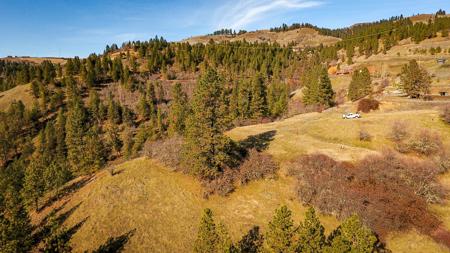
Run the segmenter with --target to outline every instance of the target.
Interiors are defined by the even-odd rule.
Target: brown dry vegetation
[[[378,110],[380,105],[379,101],[378,101],[374,99],[363,99],[358,102],[357,112],[358,111],[362,111],[360,112],[368,113],[373,110]]]
[[[261,152],[269,140],[264,139],[264,135],[261,136],[251,137],[240,143],[243,152],[248,148],[252,148],[247,153],[237,168],[226,168],[222,174],[211,180],[207,180],[203,179],[201,182],[204,189],[204,197],[207,198],[212,195],[217,194],[220,196],[226,196],[233,192],[239,184],[241,186],[257,180],[274,176],[279,166],[273,159],[271,155]],[[150,158],[157,160],[166,166],[175,170],[188,174],[189,170],[183,162],[182,152],[183,142],[183,137],[176,136],[164,140],[152,141],[146,142],[143,150],[143,154]]]
[[[205,189],[204,196],[209,197],[210,195],[217,194],[221,196],[227,196],[235,190],[237,185],[241,186],[249,184],[251,181],[255,181],[266,178],[275,178],[275,174],[279,167],[277,163],[273,161],[273,159],[271,155],[260,152],[253,148],[239,167],[235,169],[226,169],[222,175],[215,179],[210,181],[204,181],[203,185]]]
[[[317,154],[303,156],[291,162],[288,171],[289,175],[294,176],[298,181],[297,189],[298,197],[303,203],[315,206],[324,212],[336,215],[342,218],[347,217],[356,212],[367,224],[384,237],[390,232],[416,229],[435,238],[448,245],[446,239],[449,234],[447,230],[438,236],[434,233],[441,229],[441,222],[428,210],[427,202],[439,201],[443,196],[443,190],[437,183],[437,177],[439,170],[433,163],[419,160],[412,158],[407,158],[391,152],[387,152],[381,155],[372,155],[354,164],[343,162],[337,162],[325,155]]]

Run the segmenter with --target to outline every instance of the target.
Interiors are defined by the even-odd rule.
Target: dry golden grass
[[[210,39],[212,39],[216,42],[229,41],[241,41],[245,39],[248,42],[276,42],[282,45],[287,45],[292,42],[298,43],[298,47],[302,47],[311,46],[311,47],[321,45],[319,44],[329,45],[333,44],[339,41],[340,39],[334,37],[321,35],[316,31],[312,29],[308,28],[302,28],[283,32],[271,32],[268,30],[262,30],[251,32],[236,36],[216,35],[197,36],[186,39],[183,41],[193,44],[197,43],[201,43],[205,44],[209,42]]]
[[[67,60],[63,58],[53,57],[7,57],[3,58],[0,58],[0,60],[2,60],[14,62],[26,62],[38,64],[42,63],[44,61],[50,61],[55,64],[64,64],[66,61]]]
[[[226,198],[215,196],[208,200],[202,199],[202,191],[199,182],[190,177],[180,173],[172,172],[153,161],[144,158],[140,158],[115,167],[118,174],[112,176],[104,171],[100,173],[87,185],[74,195],[60,212],[64,212],[79,204],[64,225],[70,228],[86,218],[85,222],[72,238],[71,243],[76,252],[95,249],[106,241],[110,236],[117,237],[135,229],[135,233],[125,247],[125,252],[191,252],[202,210],[207,207],[213,210],[217,221],[221,221],[229,228],[232,238],[237,240],[250,229],[252,225],[260,225],[264,231],[267,223],[273,215],[273,211],[282,204],[288,205],[294,213],[294,218],[297,223],[303,218],[306,208],[300,205],[295,199],[295,195],[293,191],[293,180],[281,178],[276,180],[257,181],[239,189]],[[338,222],[335,218],[328,216],[321,216],[321,220],[329,232],[337,226]],[[35,216],[34,221],[40,222]]]
[[[33,97],[31,93],[31,84],[28,84],[24,85],[20,85],[13,88],[9,90],[2,92],[0,92],[0,111],[4,111],[8,109],[10,105],[13,101],[17,101],[21,100],[24,104],[28,108],[32,106],[33,102]]]
[[[434,241],[430,237],[422,235],[416,231],[410,231],[403,233],[398,233],[391,235],[387,242],[387,247],[395,253],[432,253],[430,252],[437,253],[449,253],[450,250],[443,245],[439,244]]]
[[[235,139],[244,139],[250,135],[254,135],[269,131],[276,131],[277,133],[268,150],[276,158],[282,161],[290,159],[298,155],[316,152],[320,152],[339,160],[354,160],[359,159],[384,147],[393,144],[387,138],[394,122],[400,120],[408,122],[411,127],[411,132],[416,132],[423,128],[425,128],[436,131],[440,133],[444,142],[450,143],[450,127],[441,121],[439,117],[439,111],[435,110],[417,110],[395,111],[390,112],[391,109],[385,108],[382,101],[381,111],[374,112],[367,114],[363,114],[361,119],[353,120],[342,120],[341,115],[345,112],[356,111],[355,104],[348,103],[338,109],[333,109],[320,113],[313,113],[300,115],[281,121],[266,124],[254,125],[232,129],[228,134]],[[372,141],[368,142],[359,140],[359,131],[363,129],[370,133],[373,137]]]

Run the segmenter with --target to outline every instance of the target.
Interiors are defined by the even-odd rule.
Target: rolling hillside
[[[270,131],[275,133],[267,151],[281,163],[281,170],[277,178],[258,181],[239,188],[228,197],[214,196],[208,199],[203,198],[200,183],[191,177],[175,172],[148,158],[140,158],[115,166],[115,175],[111,176],[105,169],[91,177],[80,178],[74,181],[73,191],[64,197],[50,203],[47,208],[38,214],[32,214],[34,223],[38,223],[53,209],[59,210],[58,214],[64,217],[66,227],[75,229],[70,243],[77,253],[86,250],[93,250],[106,243],[108,239],[124,242],[124,252],[191,252],[192,246],[202,208],[212,208],[218,221],[223,221],[230,231],[232,238],[237,240],[254,224],[260,225],[264,229],[275,208],[282,204],[286,204],[294,211],[296,223],[302,219],[306,209],[295,198],[293,179],[284,175],[285,164],[291,159],[301,154],[320,152],[339,160],[353,161],[373,152],[379,152],[383,147],[393,145],[387,138],[389,127],[394,121],[400,120],[405,121],[414,126],[413,131],[418,131],[424,127],[439,132],[446,144],[450,144],[450,127],[439,120],[439,107],[443,104],[437,103],[428,104],[421,102],[416,111],[407,99],[385,98],[380,111],[364,115],[360,120],[343,120],[339,117],[344,111],[352,110],[354,105],[350,104],[320,113],[305,114],[272,123],[235,128],[227,134],[236,140]],[[387,246],[395,252],[450,252],[445,246],[439,244],[415,230],[391,234],[387,239]],[[436,204],[429,207],[450,230],[450,198],[442,204]],[[373,142],[367,143],[358,140],[357,133],[362,128],[367,129],[374,137]],[[321,216],[321,220],[328,232],[339,223],[333,216]],[[443,185],[450,190],[450,174],[446,173],[440,180]]]
[[[334,37],[321,35],[315,30],[310,28],[302,28],[283,32],[272,32],[268,30],[263,30],[245,33],[237,36],[218,35],[194,36],[182,41],[192,44],[199,43],[207,44],[211,40],[216,42],[231,41],[240,41],[244,40],[248,42],[269,42],[273,43],[276,42],[284,46],[288,45],[290,43],[294,43],[296,48],[312,47],[317,46],[321,44],[326,45],[331,45],[339,41],[340,39]]]
[[[363,30],[348,28],[318,31],[310,28],[288,29],[281,32],[262,30],[233,35],[194,36],[182,41],[191,44],[215,42],[236,42],[230,43],[191,46],[185,43],[169,42],[159,37],[145,41],[132,41],[106,48],[103,55],[91,54],[88,58],[2,57],[1,81],[5,88],[0,94],[0,204],[6,203],[14,207],[12,214],[0,205],[0,237],[12,228],[6,222],[19,220],[28,233],[21,235],[34,253],[54,244],[68,244],[74,252],[192,252],[203,210],[211,207],[216,221],[225,225],[233,242],[237,242],[254,226],[259,226],[264,235],[275,210],[282,205],[288,205],[297,226],[304,218],[309,205],[315,207],[327,235],[352,214],[357,214],[365,225],[394,253],[450,253],[450,125],[444,110],[450,111],[450,38],[443,33],[450,29],[450,19],[446,20],[448,27],[428,34],[424,30],[439,23],[424,24],[434,15],[417,15],[404,28],[418,33],[370,34],[374,30],[397,26],[406,20],[401,18],[359,25]],[[424,99],[409,99],[402,84],[401,71],[412,60],[418,60],[412,81],[432,85],[410,94]],[[343,119],[344,113],[362,111],[358,103],[363,99],[378,106],[358,119]],[[22,113],[14,107],[5,114],[11,103],[20,99],[27,109]],[[352,78],[355,89],[364,89],[352,103],[349,88]],[[320,34],[332,34],[344,38],[351,37],[348,41]],[[269,172],[264,171],[266,163],[274,166]],[[402,137],[394,139],[396,129]],[[354,44],[345,43],[363,38]],[[180,162],[182,155],[187,164]]]

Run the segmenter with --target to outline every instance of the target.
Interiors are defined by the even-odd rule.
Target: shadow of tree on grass
[[[51,205],[57,201],[61,200],[63,198],[71,195],[78,191],[81,188],[89,183],[93,177],[94,176],[87,176],[77,181],[63,187],[58,191],[58,193],[48,199],[38,210],[38,212],[40,212],[46,208],[51,206]]]
[[[260,134],[256,135],[249,136],[244,140],[240,141],[239,144],[242,148],[246,150],[255,149],[259,152],[260,152],[267,149],[271,141],[273,141],[275,136],[277,132],[276,130],[272,130],[270,131],[264,132]]]
[[[134,229],[120,236],[116,237],[112,237],[108,238],[108,240],[96,250],[93,251],[93,253],[117,253],[122,251],[129,240],[134,234],[136,230],[137,229]]]

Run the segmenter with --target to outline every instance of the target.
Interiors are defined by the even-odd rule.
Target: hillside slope
[[[271,131],[276,131],[267,151],[281,162],[282,170],[277,179],[257,181],[238,189],[227,198],[215,196],[204,200],[200,183],[191,177],[171,170],[150,159],[140,158],[116,166],[113,177],[105,170],[80,184],[80,188],[74,193],[49,205],[44,211],[32,215],[35,224],[39,223],[51,210],[56,209],[66,219],[64,225],[75,230],[70,243],[76,252],[96,249],[110,238],[112,242],[127,238],[124,242],[126,252],[190,252],[195,238],[198,224],[202,209],[207,207],[213,209],[217,220],[225,223],[234,240],[238,240],[253,225],[260,225],[263,231],[275,208],[282,204],[286,204],[293,210],[294,218],[297,223],[302,219],[306,209],[296,200],[293,180],[284,176],[283,170],[287,161],[300,154],[319,152],[327,154],[339,160],[356,160],[369,153],[378,152],[383,146],[391,144],[386,138],[392,123],[397,120],[408,121],[413,127],[412,132],[427,128],[441,133],[444,143],[450,144],[450,127],[439,120],[437,108],[441,103],[420,103],[415,111],[409,99],[385,99],[380,111],[364,115],[360,120],[342,120],[339,115],[345,111],[354,109],[350,103],[338,108],[319,113],[304,114],[276,122],[236,128],[227,133],[235,139],[242,139],[248,136]],[[393,234],[387,240],[388,247],[395,252],[450,252],[447,248],[435,242],[430,238],[415,231],[407,231]],[[429,207],[450,229],[449,198],[442,204],[437,204]],[[375,136],[371,143],[358,141],[357,132],[363,127]],[[321,221],[329,231],[338,225],[338,221],[333,217],[321,215]],[[442,175],[442,183],[450,190],[450,173]]]
[[[276,208],[282,204],[286,204],[294,211],[296,222],[302,218],[306,209],[294,200],[292,181],[285,179],[261,181],[253,183],[238,190],[229,197],[225,198],[215,196],[207,200],[202,197],[202,192],[200,183],[191,177],[170,171],[152,160],[141,158],[123,164],[116,167],[116,175],[112,176],[105,171],[99,173],[75,194],[54,204],[53,208],[63,205],[60,214],[70,212],[65,224],[69,229],[79,224],[79,228],[73,236],[71,242],[74,252],[82,252],[95,249],[107,241],[108,237],[118,237],[131,231],[135,231],[125,247],[125,252],[191,252],[196,235],[197,227],[203,209],[208,207],[214,211],[217,220],[222,222],[229,228],[231,235],[235,240],[239,239],[255,224],[260,225],[264,228]],[[332,229],[338,225],[335,218],[327,216],[321,219],[328,229]],[[33,214],[36,224],[46,215],[47,210],[42,212],[37,216]]]
[[[23,85],[19,85],[11,89],[6,91],[0,92],[0,111],[4,111],[8,109],[10,105],[13,101],[22,101],[27,108],[31,108],[31,107],[33,103],[33,97],[31,93],[31,84],[27,84]]]
[[[309,47],[319,46],[320,44],[329,45],[333,44],[341,40],[335,37],[320,35],[318,31],[310,28],[302,28],[283,32],[272,32],[268,30],[264,30],[249,32],[239,35],[235,36],[221,35],[216,35],[194,36],[182,41],[192,44],[199,43],[208,43],[211,39],[216,42],[231,41],[240,41],[245,40],[248,42],[276,42],[283,46],[285,46],[291,43],[295,43],[297,48]]]

